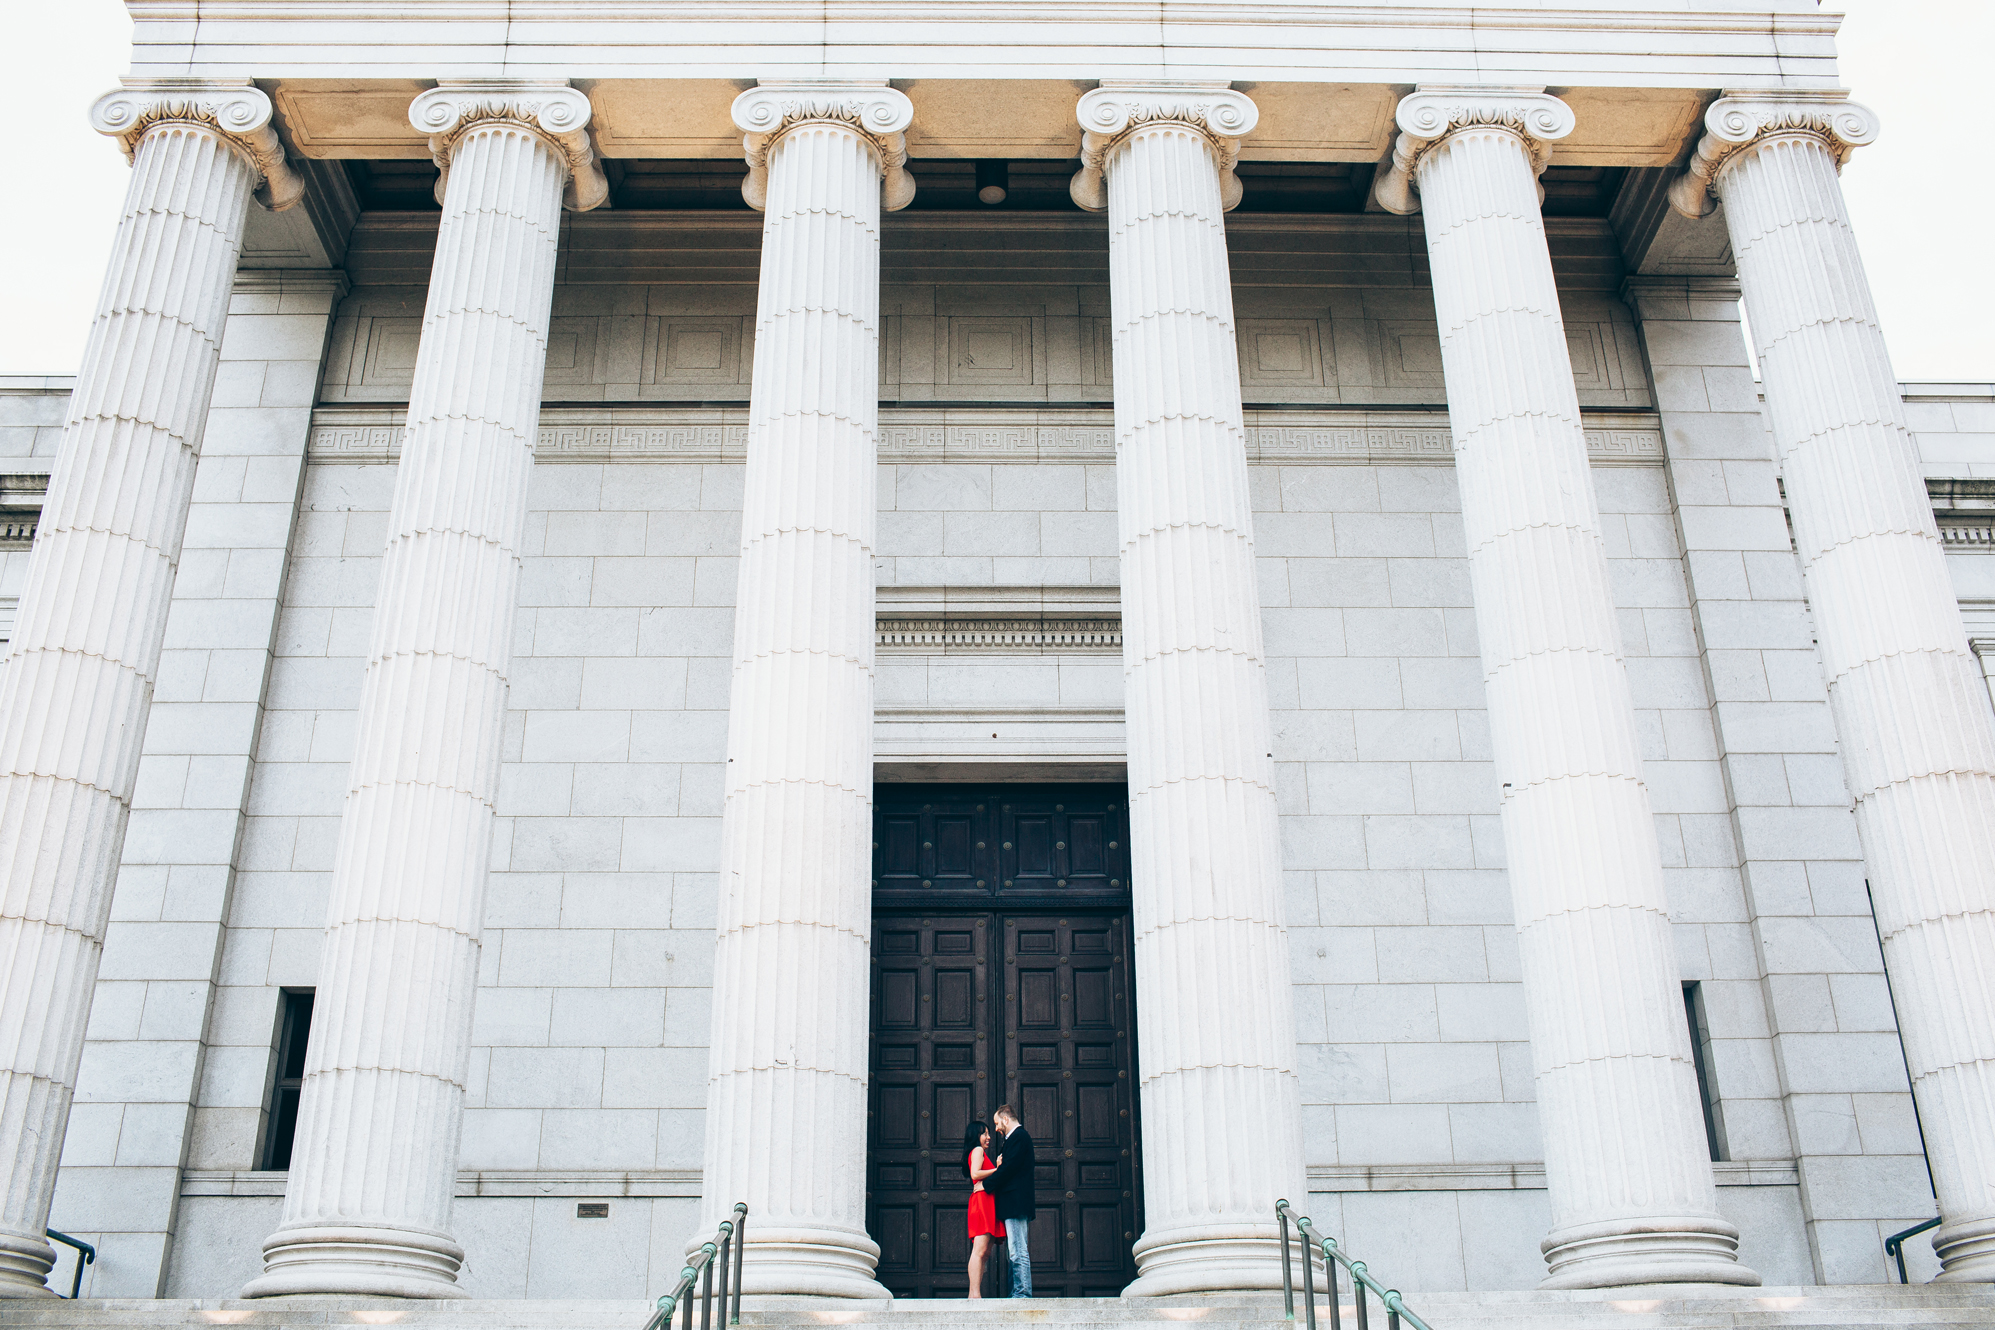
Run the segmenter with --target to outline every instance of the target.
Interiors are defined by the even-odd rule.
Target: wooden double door
[[[877,1278],[897,1296],[950,1297],[966,1294],[968,1182],[960,1154],[965,1125],[1009,1101],[1035,1141],[1038,1211],[1029,1230],[1036,1296],[1116,1295],[1135,1275],[1131,1246],[1141,1230],[1137,1077],[1127,889],[1126,807],[1121,786],[944,787],[877,789],[867,1204],[867,1228],[882,1250]],[[982,900],[936,889],[937,878],[984,883]],[[994,1246],[985,1293],[1003,1292],[1002,1249]]]

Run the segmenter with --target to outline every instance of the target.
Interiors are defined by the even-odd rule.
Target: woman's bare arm
[[[982,1147],[973,1147],[970,1169],[973,1180],[979,1183],[996,1172],[996,1168],[987,1168],[981,1166],[988,1161]]]

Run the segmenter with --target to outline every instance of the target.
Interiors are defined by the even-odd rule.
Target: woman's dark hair
[[[970,1178],[969,1158],[971,1151],[979,1145],[983,1134],[988,1130],[987,1124],[972,1119],[966,1126],[961,1155],[963,1170],[966,1178]]]

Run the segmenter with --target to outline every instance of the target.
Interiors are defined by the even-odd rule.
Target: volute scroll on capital
[[[1250,98],[1222,83],[1105,80],[1080,98],[1076,113],[1083,132],[1080,170],[1070,181],[1070,195],[1078,206],[1094,212],[1107,208],[1106,165],[1111,149],[1131,132],[1144,125],[1167,122],[1189,125],[1205,134],[1213,145],[1219,164],[1222,207],[1229,212],[1240,203],[1244,189],[1235,171],[1242,141],[1258,124],[1258,108]]]
[[[1484,85],[1422,85],[1399,102],[1394,118],[1399,130],[1389,165],[1378,174],[1373,195],[1384,210],[1403,216],[1418,212],[1417,167],[1421,156],[1455,132],[1480,127],[1509,129],[1523,141],[1535,172],[1541,174],[1550,162],[1554,142],[1571,134],[1577,120],[1570,106],[1536,86]]]
[[[563,207],[576,212],[591,210],[608,198],[608,183],[587,130],[593,111],[586,95],[565,82],[533,82],[513,80],[440,80],[438,86],[419,94],[409,108],[409,121],[414,128],[429,136],[429,148],[440,173],[434,192],[440,205],[444,200],[454,147],[469,130],[482,123],[502,121],[523,125],[544,139],[568,167],[569,179],[563,194]]]
[[[94,130],[118,139],[129,163],[135,160],[139,141],[154,127],[173,123],[202,125],[228,144],[259,176],[256,198],[269,211],[282,211],[294,205],[304,194],[306,180],[289,166],[281,143],[271,123],[273,110],[269,97],[249,81],[193,78],[127,79],[121,88],[103,95],[92,106],[88,116]]]
[[[917,188],[913,177],[906,169],[905,131],[913,122],[913,104],[905,94],[885,84],[848,81],[771,81],[741,93],[730,106],[733,122],[744,134],[744,156],[750,170],[742,185],[744,200],[759,212],[766,207],[769,148],[790,128],[804,123],[830,121],[848,124],[873,142],[879,156],[883,182],[882,207],[895,212],[911,204]]]
[[[1686,172],[1671,184],[1668,197],[1674,210],[1694,220],[1715,211],[1718,182],[1725,166],[1743,151],[1769,138],[1786,135],[1808,135],[1820,139],[1829,150],[1839,171],[1855,148],[1873,143],[1879,131],[1879,119],[1868,107],[1848,100],[1847,90],[1775,90],[1767,91],[1729,90],[1704,114],[1705,133],[1696,146]]]

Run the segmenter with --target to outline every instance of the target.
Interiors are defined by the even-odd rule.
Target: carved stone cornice
[[[288,165],[283,148],[272,125],[272,103],[266,94],[245,79],[158,78],[121,80],[124,86],[99,98],[89,111],[92,128],[118,139],[129,162],[134,160],[139,141],[154,127],[174,123],[199,125],[215,133],[247,162],[262,180],[255,197],[267,208],[277,212],[293,206],[305,192],[305,180]]]
[[[731,105],[732,122],[744,132],[744,155],[750,170],[741,187],[745,201],[758,212],[766,207],[768,151],[780,136],[798,124],[829,121],[850,125],[874,143],[879,156],[883,182],[882,206],[888,211],[898,211],[912,202],[917,185],[906,167],[905,131],[913,121],[913,105],[905,94],[885,84],[845,81],[771,81],[741,93]]]
[[[481,124],[498,121],[519,125],[542,138],[567,166],[570,177],[563,196],[564,208],[578,212],[594,209],[608,197],[608,183],[587,131],[593,111],[586,96],[567,83],[508,80],[440,80],[438,86],[420,94],[410,106],[409,121],[415,129],[428,135],[431,154],[440,171],[434,194],[442,204],[455,146],[467,132]]]
[[[1110,150],[1133,130],[1159,121],[1185,124],[1208,136],[1218,158],[1223,209],[1230,211],[1242,200],[1242,186],[1235,172],[1241,141],[1258,123],[1258,108],[1252,100],[1223,83],[1103,80],[1099,86],[1080,97],[1076,116],[1084,132],[1081,152],[1082,168],[1070,182],[1070,195],[1079,207],[1100,212],[1108,206],[1104,168]]]
[[[1499,127],[1513,132],[1524,143],[1535,171],[1541,174],[1550,161],[1553,142],[1572,133],[1576,116],[1567,104],[1536,86],[1482,85],[1423,85],[1400,101],[1394,116],[1399,129],[1390,164],[1377,178],[1373,193],[1379,205],[1389,212],[1406,216],[1419,210],[1415,170],[1422,155],[1453,133],[1470,128]]]
[[[1715,191],[1721,172],[1741,151],[1776,136],[1803,135],[1821,139],[1840,169],[1854,149],[1874,142],[1879,129],[1878,117],[1867,107],[1848,100],[1847,90],[1801,91],[1757,91],[1729,90],[1705,112],[1705,134],[1696,147],[1686,172],[1670,185],[1669,200],[1676,212],[1695,220],[1716,209]]]

